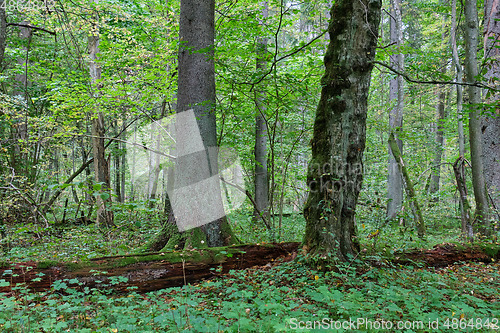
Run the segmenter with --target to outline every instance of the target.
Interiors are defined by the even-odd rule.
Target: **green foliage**
[[[255,269],[232,271],[223,279],[205,281],[200,284],[162,290],[141,295],[132,290],[120,295],[111,295],[103,289],[89,289],[76,280],[56,281],[52,290],[45,293],[29,293],[22,287],[15,288],[13,293],[0,298],[0,326],[4,332],[33,331],[57,332],[61,330],[69,330],[77,332],[179,332],[270,332],[291,331],[300,321],[304,327],[314,321],[328,318],[328,324],[332,321],[384,320],[394,323],[408,321],[416,324],[423,323],[427,329],[415,326],[413,332],[426,332],[430,321],[440,319],[440,328],[436,332],[449,331],[443,327],[447,318],[451,321],[476,319],[497,318],[500,311],[498,299],[500,285],[499,264],[473,264],[452,266],[438,271],[409,267],[373,267],[357,262],[338,266],[336,270],[325,273],[314,271],[300,261],[274,267],[266,271]],[[127,279],[117,276],[108,283],[116,286]],[[375,332],[375,329],[365,329],[361,325],[359,331]],[[313,332],[318,330],[303,328],[302,332]],[[9,285],[5,280],[0,285]]]

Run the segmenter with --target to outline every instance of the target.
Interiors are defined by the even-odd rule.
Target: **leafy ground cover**
[[[50,292],[31,294],[20,286],[0,299],[0,326],[4,332],[269,332],[291,331],[300,327],[302,332],[335,331],[335,326],[353,322],[357,331],[375,332],[378,324],[391,322],[395,329],[385,331],[423,332],[452,330],[455,324],[466,328],[454,331],[496,331],[500,313],[500,267],[498,263],[457,265],[438,270],[415,267],[391,267],[375,268],[355,262],[350,265],[340,265],[338,270],[324,273],[311,270],[300,260],[272,267],[258,267],[241,271],[233,271],[225,278],[182,287],[141,294],[132,291],[123,295],[110,295],[105,292],[86,288],[80,290],[67,287],[72,281],[57,281]],[[428,328],[438,320],[439,329]],[[405,325],[403,330],[395,330],[396,325]],[[119,277],[112,282],[121,283]]]
[[[396,332],[449,332],[453,331],[486,332],[500,330],[500,266],[498,262],[482,263],[462,263],[439,269],[393,265],[386,260],[392,253],[412,247],[429,248],[441,241],[458,241],[458,234],[444,223],[429,228],[429,236],[425,241],[419,240],[408,227],[377,224],[367,220],[358,227],[363,250],[361,257],[347,264],[340,264],[328,272],[313,271],[300,256],[294,262],[279,264],[271,263],[262,267],[230,272],[225,277],[183,287],[166,289],[142,294],[131,289],[125,294],[110,294],[106,288],[92,289],[84,286],[78,287],[78,281],[56,281],[51,290],[40,293],[31,293],[21,286],[14,287],[11,292],[0,295],[0,331],[5,332],[284,332],[297,330],[303,332],[337,331]],[[72,227],[68,229],[40,229],[33,225],[9,226],[2,241],[2,261],[54,260],[83,261],[105,255],[126,254],[138,249],[152,236],[157,225],[154,219],[143,218],[135,223],[118,223],[116,229],[98,230],[92,225]],[[258,234],[263,238],[270,237],[264,226],[254,223],[245,214],[232,214],[231,220],[242,241],[255,241]],[[283,218],[282,240],[299,242],[303,227],[301,215],[294,214]],[[0,285],[9,286],[8,277],[0,277]],[[110,279],[113,284],[123,283],[123,276]],[[378,262],[376,267],[368,263]]]

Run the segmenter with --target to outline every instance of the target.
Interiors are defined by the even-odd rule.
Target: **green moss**
[[[498,244],[484,243],[486,244],[480,244],[479,246],[484,253],[485,253],[492,258],[494,258],[498,257],[500,249],[500,245]]]
[[[75,271],[91,267],[96,266],[95,263],[93,266],[91,262],[71,262],[65,264],[66,269],[67,269],[70,271]],[[97,267],[100,269],[101,269],[101,267]]]
[[[41,261],[37,263],[37,268],[40,269],[45,269],[56,266],[60,266],[61,265],[59,262],[51,260],[46,260],[48,261]]]
[[[189,234],[185,244],[185,248],[207,248],[207,241],[205,233],[200,229],[202,228],[193,228],[188,232]]]

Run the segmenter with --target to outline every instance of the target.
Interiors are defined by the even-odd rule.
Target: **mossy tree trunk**
[[[357,254],[359,246],[356,236],[355,211],[363,176],[362,158],[365,146],[366,132],[367,100],[378,35],[381,11],[381,0],[363,0],[357,1],[341,0],[335,2],[331,10],[331,20],[329,28],[330,42],[325,58],[325,74],[321,81],[322,87],[321,97],[316,113],[312,143],[312,159],[309,165],[307,180],[310,190],[304,209],[304,215],[306,219],[306,229],[304,239],[304,249],[307,253],[320,256],[322,260],[330,261],[328,257],[333,256],[341,260],[347,260]]]

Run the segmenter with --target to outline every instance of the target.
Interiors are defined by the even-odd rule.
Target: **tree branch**
[[[389,70],[396,74],[401,76],[407,81],[412,83],[421,84],[432,84],[439,85],[437,84],[447,85],[451,85],[472,86],[495,91],[500,91],[492,87],[479,82],[472,83],[462,82],[447,81],[433,80],[419,80],[412,78],[407,74],[400,71],[394,68],[389,65],[379,61],[374,61],[371,63],[384,67]]]
[[[56,36],[56,33],[52,31],[50,31],[46,29],[30,25],[26,24],[16,23],[7,23],[6,26],[14,26],[27,28],[31,29],[38,30],[45,32],[54,36]]]

